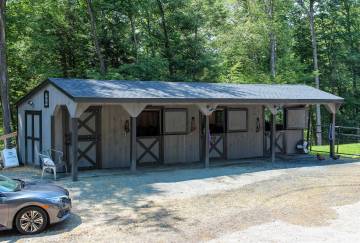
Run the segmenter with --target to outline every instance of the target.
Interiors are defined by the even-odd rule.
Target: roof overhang
[[[112,104],[125,103],[136,103],[159,104],[168,104],[172,103],[185,104],[206,103],[227,104],[271,104],[284,105],[289,104],[293,105],[316,104],[336,104],[340,105],[344,102],[344,98],[334,99],[262,99],[226,98],[195,98],[183,97],[175,98],[171,97],[151,98],[141,98],[137,97],[131,98],[116,98],[86,97],[75,97],[73,96],[50,79],[46,79],[46,80],[42,82],[23,97],[16,102],[16,106],[20,105],[29,99],[39,91],[48,85],[51,85],[71,99],[75,102],[80,103]]]
[[[143,103],[162,103],[166,104],[173,103],[179,103],[183,104],[188,103],[208,103],[231,104],[330,104],[328,103],[342,104],[344,100],[336,100],[304,99],[223,99],[219,98],[203,99],[195,98],[197,99],[185,98],[107,98],[85,97],[74,97],[73,100],[80,103],[102,103],[106,104],[125,103],[132,103],[136,102]]]

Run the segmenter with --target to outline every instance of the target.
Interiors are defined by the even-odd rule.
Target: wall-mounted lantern
[[[256,132],[259,132],[260,130],[260,121],[259,117],[257,117],[256,122]]]
[[[190,128],[191,132],[193,132],[197,129],[195,119],[195,117],[192,117],[191,120],[191,124]]]
[[[44,107],[47,108],[49,107],[49,92],[50,91],[46,90],[44,92]]]
[[[130,125],[129,120],[126,120],[124,126],[124,134],[126,137],[127,133],[131,132],[130,131]]]

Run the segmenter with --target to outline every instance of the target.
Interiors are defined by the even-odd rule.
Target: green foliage
[[[310,85],[314,84],[311,38],[308,19],[302,8],[292,0],[147,0],[120,1],[100,0],[92,0],[101,51],[104,57],[107,71],[105,75],[100,75],[98,58],[94,47],[86,0],[8,0],[6,13],[8,60],[12,104],[29,90],[47,77],[71,77],[105,79],[156,80],[185,81],[202,81],[248,83],[304,83]],[[360,120],[360,86],[359,82],[360,58],[360,11],[358,0],[343,0],[337,1],[326,0],[315,2],[315,28],[317,35],[320,81],[321,89],[335,93],[346,98],[346,104],[342,107],[338,122],[344,125],[359,126]],[[270,74],[270,33],[276,36],[276,75],[273,79]],[[273,8],[272,16],[268,15],[270,3]],[[163,19],[167,30],[166,35],[163,26]],[[159,4],[163,7],[163,17]],[[171,66],[174,73],[170,73]]]
[[[348,144],[344,144],[336,145],[335,147],[336,151],[338,146],[338,150],[337,154],[341,154],[340,155],[345,157],[360,158],[359,152],[360,150],[360,143],[352,143]],[[328,145],[324,145],[322,146],[312,146],[312,150],[311,153],[314,154],[320,153],[321,154],[329,154],[330,152],[330,146]]]

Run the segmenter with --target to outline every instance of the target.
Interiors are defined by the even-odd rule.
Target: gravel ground
[[[91,172],[83,172],[79,182],[73,182],[68,178],[63,178],[56,182],[70,190],[74,206],[72,215],[67,221],[50,227],[46,232],[32,237],[20,236],[14,231],[0,232],[0,242],[120,242],[204,242],[360,242],[359,224],[360,220],[360,161],[352,160],[324,161],[320,162],[310,159],[299,159],[288,162],[271,163],[263,161],[256,161],[233,165],[203,169],[173,169],[157,171],[140,171],[134,174],[123,171]],[[2,174],[35,180],[39,179],[39,172],[28,168],[20,168],[0,172]]]

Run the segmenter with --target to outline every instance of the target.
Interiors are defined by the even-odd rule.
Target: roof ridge
[[[155,80],[135,80],[107,79],[97,79],[77,78],[64,78],[50,77],[49,80],[54,80],[52,79],[59,80],[66,80],[70,81],[71,80],[76,81],[74,80],[87,81],[95,81],[104,82],[108,81],[129,82],[148,82],[167,83],[171,83],[198,84],[209,84],[230,85],[246,85],[277,86],[302,86],[311,87],[315,88],[315,87],[305,84],[282,83],[274,83],[276,84],[270,83],[241,83],[221,82],[215,82],[195,81],[175,81]]]

